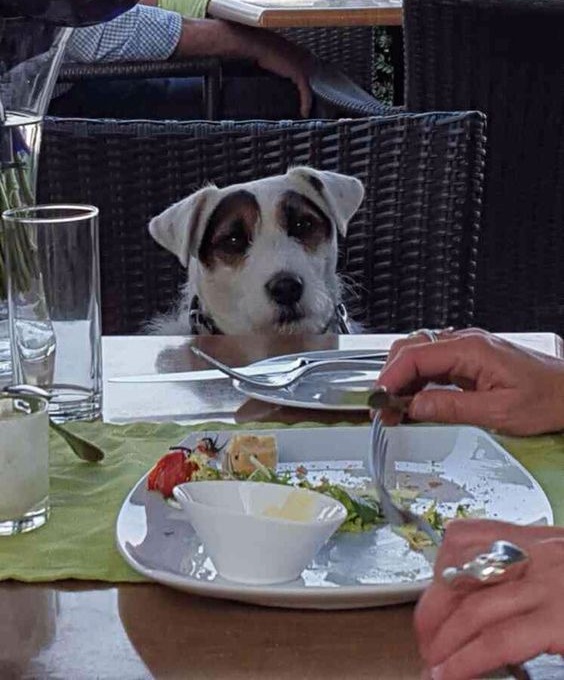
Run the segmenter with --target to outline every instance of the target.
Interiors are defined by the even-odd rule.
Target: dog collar
[[[339,334],[352,334],[352,328],[350,324],[348,314],[345,306],[343,303],[339,303],[335,309],[335,318]]]
[[[203,312],[198,295],[194,295],[191,302],[189,313],[190,335],[200,335],[204,329],[208,334],[217,335],[223,335],[222,331],[218,328],[211,317]],[[334,313],[320,334],[326,333],[332,326],[336,326],[338,333],[343,334],[351,334],[352,330],[346,308],[343,303],[339,303],[335,308]]]
[[[206,331],[208,334],[217,335],[223,334],[215,324],[212,318],[203,312],[198,295],[193,296],[190,306],[189,314],[190,334],[193,335],[198,335],[202,334],[202,330]]]

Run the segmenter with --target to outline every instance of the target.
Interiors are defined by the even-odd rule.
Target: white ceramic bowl
[[[318,493],[289,486],[256,482],[222,481],[202,481],[182,484],[174,488],[173,493],[205,547],[219,573],[226,579],[247,584],[272,584],[295,580],[323,545],[346,518],[346,509],[340,502]],[[276,515],[289,513],[295,516],[294,520]]]

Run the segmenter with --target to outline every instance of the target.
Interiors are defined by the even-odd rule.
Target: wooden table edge
[[[210,0],[208,7],[208,15],[213,17],[253,26],[259,26],[265,28],[318,27],[341,26],[397,26],[402,25],[403,12],[401,8],[360,8],[356,9],[344,8],[301,8],[269,7],[248,3],[243,0]]]

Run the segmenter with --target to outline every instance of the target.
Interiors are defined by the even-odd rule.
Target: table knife
[[[182,372],[141,374],[126,376],[118,376],[107,378],[107,382],[116,383],[151,383],[174,382],[193,382],[224,379],[230,379],[219,370],[210,369]],[[274,362],[270,364],[244,366],[235,369],[248,376],[282,374],[311,362],[325,361],[325,358],[311,358],[304,357],[289,361]],[[358,354],[342,356],[347,359],[361,359],[374,360],[377,365],[379,361],[382,366],[387,356],[387,352]]]

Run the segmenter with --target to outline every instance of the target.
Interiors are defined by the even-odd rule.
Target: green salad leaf
[[[252,473],[239,473],[219,469],[216,464],[210,464],[208,456],[191,453],[191,457],[198,456],[196,460],[200,470],[197,479],[235,479],[293,486],[314,491],[329,496],[343,504],[348,515],[338,531],[357,533],[368,530],[386,522],[377,497],[366,492],[358,493],[339,485],[331,483],[323,477],[317,484],[308,479],[306,468],[300,464],[293,475],[290,471],[279,472],[266,466],[253,456],[249,457],[255,468]],[[418,531],[414,526],[407,525],[394,530],[406,540],[412,549],[420,550],[432,544],[430,540],[424,533]],[[437,503],[433,502],[422,514],[432,527],[442,535],[448,519],[438,510]],[[412,489],[396,489],[391,492],[395,501],[408,507],[417,498],[417,491]],[[470,516],[467,506],[459,505],[454,513],[457,518]]]

